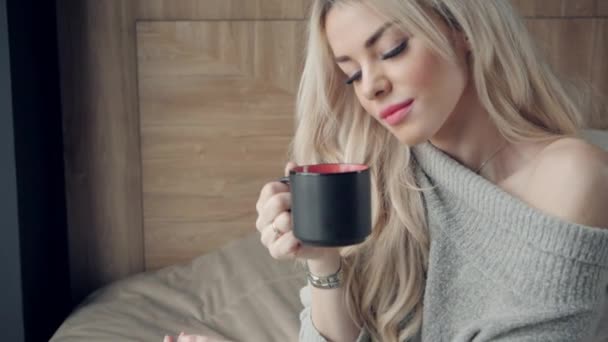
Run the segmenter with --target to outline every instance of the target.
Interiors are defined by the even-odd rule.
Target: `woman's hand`
[[[335,248],[324,248],[305,246],[294,237],[293,232],[292,220],[290,211],[291,207],[291,197],[289,186],[278,181],[265,184],[261,191],[259,198],[256,205],[258,216],[256,223],[257,230],[261,233],[261,242],[268,250],[271,256],[278,260],[290,259],[323,260],[328,260],[331,264],[335,264],[336,258],[339,258],[339,250]],[[297,166],[294,162],[288,162],[285,168],[285,175],[289,176],[289,170]]]
[[[228,340],[211,337],[196,335],[190,335],[184,334],[182,331],[182,333],[174,338],[173,336],[165,336],[163,340],[163,342],[232,342]]]

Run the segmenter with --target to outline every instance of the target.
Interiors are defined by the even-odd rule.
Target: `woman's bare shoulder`
[[[570,222],[596,227],[608,227],[608,170],[608,153],[600,148],[581,139],[573,138],[560,138],[550,143],[539,153],[534,171],[531,175],[528,191],[528,202],[533,206],[549,214]]]

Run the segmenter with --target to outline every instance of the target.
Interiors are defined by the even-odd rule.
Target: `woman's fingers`
[[[285,192],[289,192],[289,187],[285,184],[277,181],[275,182],[271,182],[264,185],[260,193],[260,195],[256,204],[256,209],[259,214],[262,210],[262,209],[270,197],[274,196],[275,194]]]
[[[270,225],[277,216],[282,212],[288,211],[291,207],[291,194],[288,192],[282,192],[274,195],[268,199],[259,212],[256,224],[257,229],[261,232]]]
[[[291,219],[291,214],[288,212],[282,212],[275,218],[273,222],[261,231],[261,235],[260,239],[263,245],[267,247],[272,243],[277,240],[280,236],[292,230]],[[274,222],[274,227],[272,226]]]
[[[191,335],[181,332],[176,338],[166,335],[163,340],[163,342],[218,342],[231,342],[231,341],[220,338],[198,335]]]
[[[295,258],[298,252],[303,247],[293,234],[291,215],[290,211],[291,207],[291,196],[288,185],[278,182],[273,182],[265,185],[262,190],[256,206],[258,217],[256,223],[256,228],[261,234],[261,243],[268,249],[271,256],[276,259],[291,259]],[[284,172],[285,176],[289,175],[290,170],[298,165],[293,162],[288,162],[285,166]]]
[[[287,163],[284,170],[284,174],[285,176],[289,176],[289,171],[293,168],[299,166],[295,163],[290,161],[290,162]]]
[[[270,182],[264,185],[261,191],[256,204],[256,209],[258,213],[260,213],[268,200],[271,197],[278,193],[285,192],[289,192],[289,185],[277,181],[273,182]],[[285,176],[289,176],[289,170],[298,165],[293,162],[288,162],[285,167],[284,172]]]
[[[300,244],[299,240],[297,240],[293,234],[293,231],[290,231],[278,237],[274,242],[272,242],[268,248],[270,255],[274,258],[278,260],[291,259],[295,258]]]
[[[281,234],[277,234],[272,228],[272,226],[268,226],[268,227],[262,230],[261,233],[260,240],[263,245],[267,248],[275,241],[281,236]]]
[[[292,230],[292,220],[291,213],[287,211],[282,211],[274,220],[274,225],[281,233],[282,234],[286,233]]]
[[[176,342],[229,342],[229,341],[222,339],[217,339],[212,337],[197,335],[192,335],[186,334],[182,332],[177,337],[177,338]],[[166,336],[165,338],[165,342],[171,342],[173,341],[171,337],[170,336]],[[167,338],[171,338],[168,341]]]

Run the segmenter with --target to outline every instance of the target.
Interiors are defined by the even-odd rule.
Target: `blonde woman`
[[[374,224],[372,235],[362,244],[340,249],[305,246],[292,235],[289,188],[277,181],[265,185],[259,194],[257,227],[263,243],[275,259],[302,259],[308,264],[309,280],[319,277],[334,281],[335,289],[309,285],[300,292],[305,309],[301,312],[301,341],[574,341],[595,339],[608,289],[608,153],[578,138],[581,129],[589,126],[590,109],[583,107],[575,90],[559,80],[535,50],[533,42],[507,0],[381,0],[365,1],[313,0],[307,54],[297,102],[297,129],[292,147],[292,158],[298,165],[325,162],[367,163],[372,170]]]

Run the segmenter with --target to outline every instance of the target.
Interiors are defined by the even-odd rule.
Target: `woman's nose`
[[[382,74],[378,72],[369,72],[367,78],[363,77],[363,91],[364,95],[370,100],[381,97],[389,93],[391,89],[391,85],[388,79]]]

